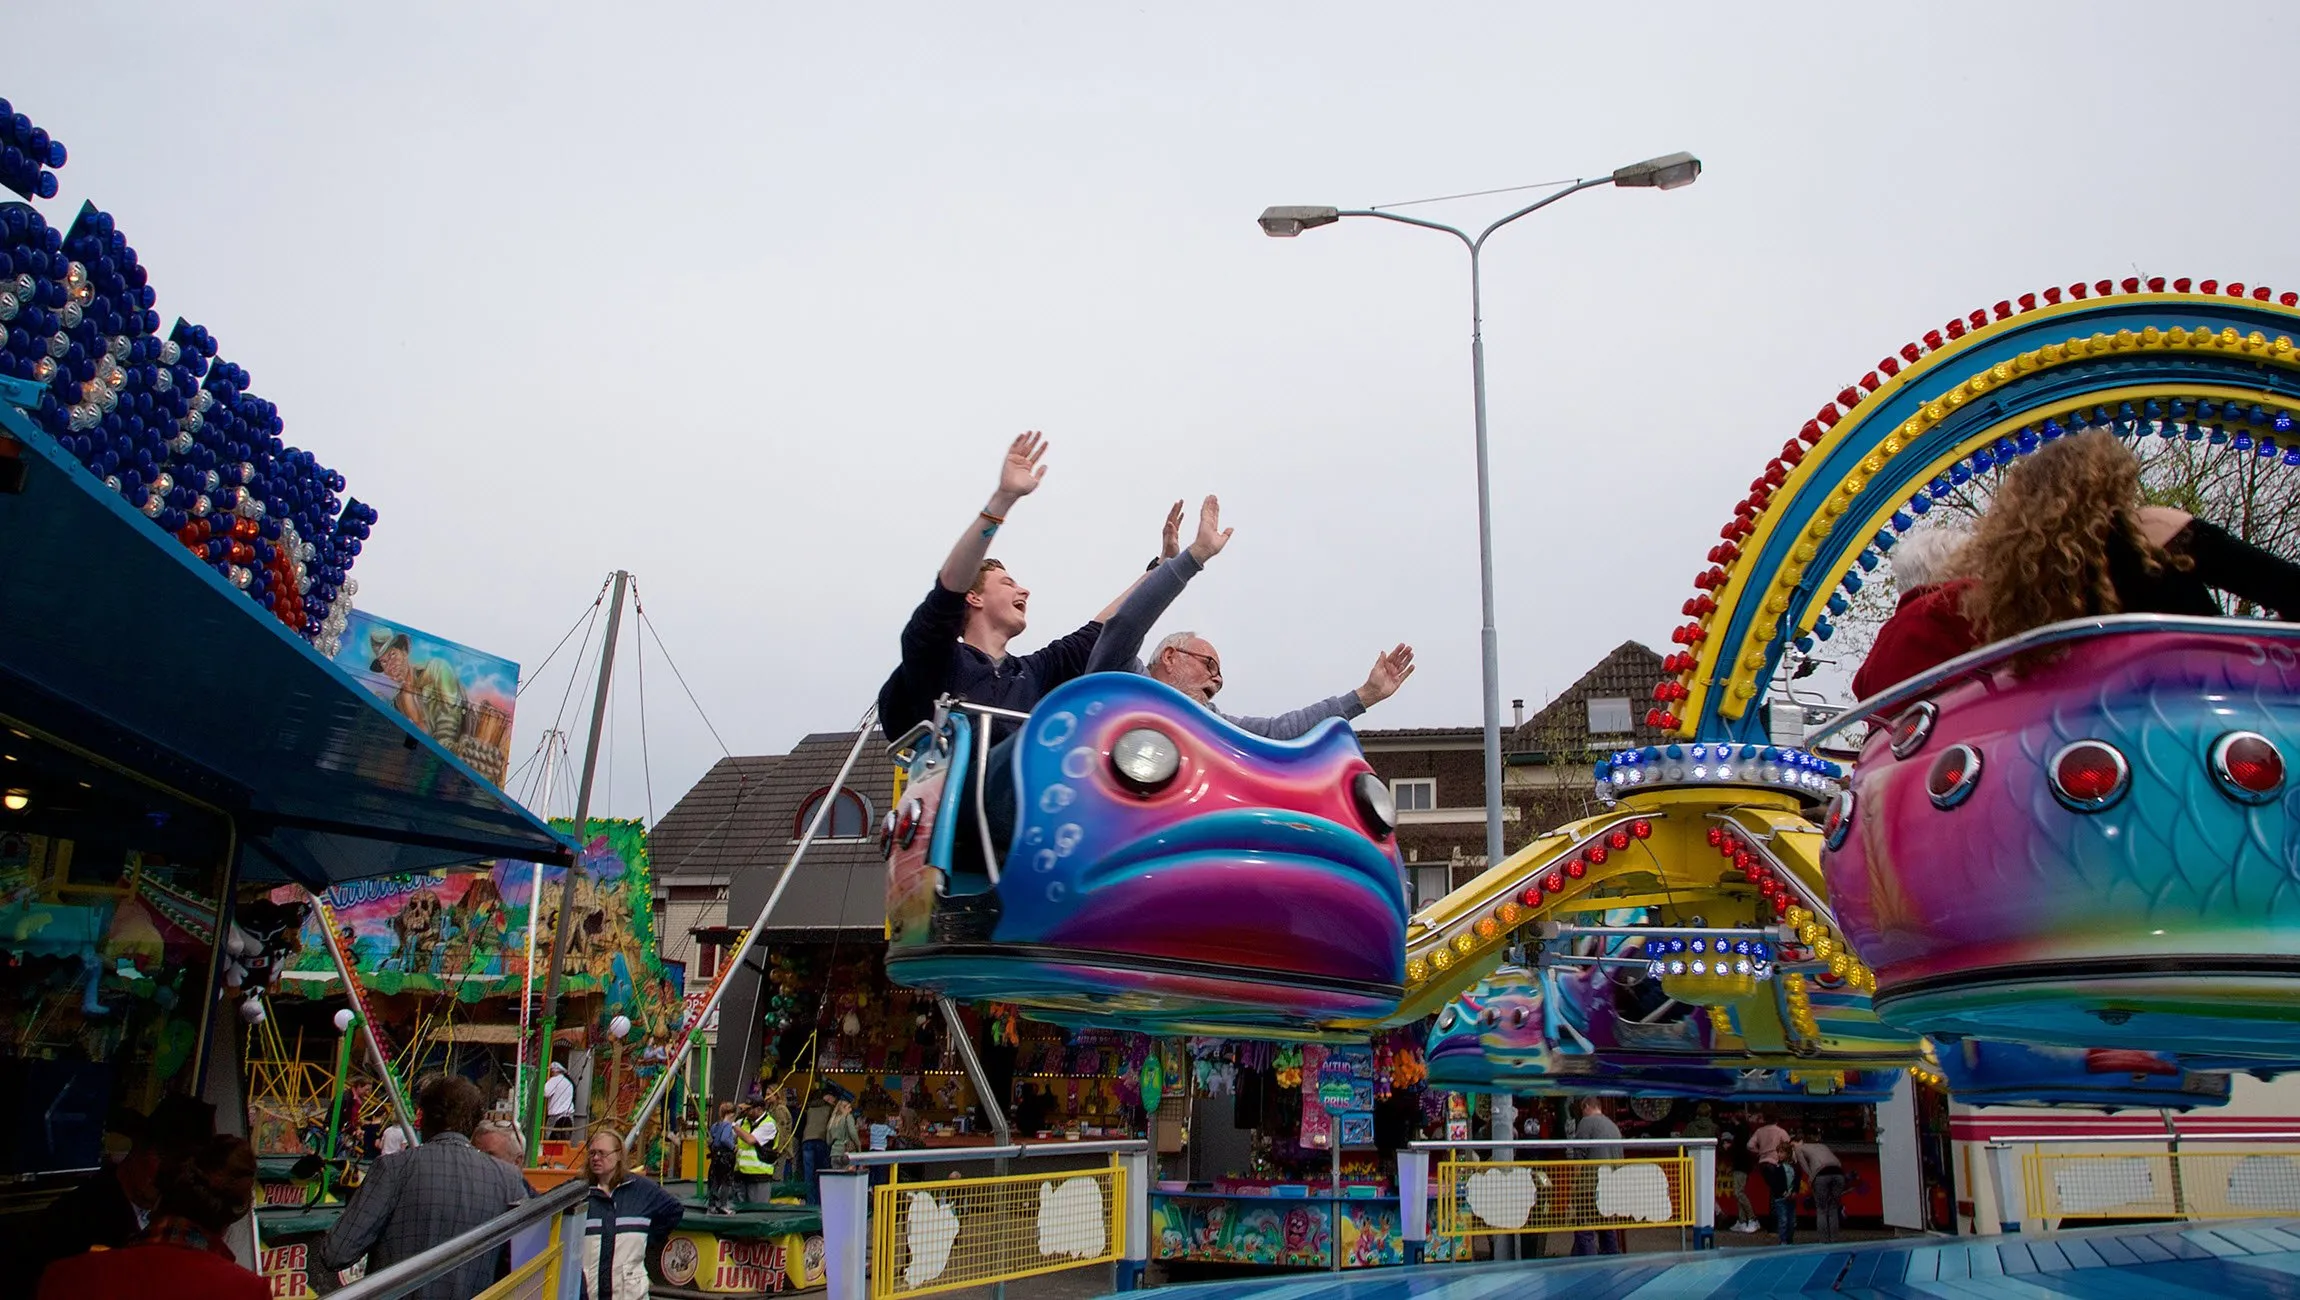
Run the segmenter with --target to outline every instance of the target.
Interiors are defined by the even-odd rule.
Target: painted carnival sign
[[[490,781],[500,785],[506,777],[518,678],[518,664],[355,608],[332,661]]]
[[[524,994],[527,980],[530,914],[540,904],[541,924],[533,938],[540,980],[557,923],[564,870],[519,862],[496,862],[479,870],[447,871],[363,881],[329,889],[326,896],[362,984],[375,994],[443,993],[464,1001]],[[591,820],[591,837],[578,859],[565,988],[574,993],[603,992],[607,1015],[626,1014],[634,1022],[634,1040],[675,1032],[686,1020],[680,966],[660,962],[652,907],[653,885],[643,829],[636,820]],[[301,951],[290,964],[289,978],[306,988],[333,985],[334,974],[315,909],[305,923]]]
[[[677,1231],[667,1240],[659,1262],[663,1276],[671,1285],[713,1294],[754,1295],[823,1286],[823,1240],[820,1234],[790,1234],[769,1238],[734,1238],[701,1231]]]

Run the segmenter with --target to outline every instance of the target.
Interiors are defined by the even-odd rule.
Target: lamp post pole
[[[1631,165],[1606,176],[1579,179],[1498,219],[1473,236],[1461,228],[1390,211],[1302,207],[1271,207],[1259,220],[1266,234],[1282,238],[1347,217],[1373,218],[1442,232],[1459,239],[1469,254],[1472,319],[1471,348],[1482,619],[1480,637],[1483,695],[1483,734],[1487,868],[1497,865],[1504,858],[1502,761],[1500,742],[1500,691],[1495,601],[1485,364],[1482,331],[1481,254],[1486,242],[1499,230],[1576,192],[1603,185],[1670,189],[1688,184],[1700,174],[1700,162],[1689,154],[1676,154]]]

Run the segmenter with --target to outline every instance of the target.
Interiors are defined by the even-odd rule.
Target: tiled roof
[[[1362,745],[1369,743],[1389,743],[1417,741],[1482,741],[1483,731],[1481,726],[1471,727],[1437,727],[1380,729],[1356,728],[1356,733]]]
[[[658,821],[649,838],[658,883],[668,886],[684,879],[726,880],[757,866],[781,867],[794,846],[794,827],[804,799],[829,785],[854,741],[853,733],[817,733],[806,737],[787,755],[724,757]],[[892,769],[885,759],[883,738],[874,731],[848,780],[848,787],[868,801],[873,829],[892,796]],[[859,842],[873,865],[879,862],[875,841],[823,841],[810,850],[806,866],[826,864],[852,852]]]
[[[1590,745],[1586,702],[1594,698],[1627,697],[1633,729],[1625,738],[1606,737],[1605,744],[1627,746],[1666,743],[1664,733],[1644,722],[1655,684],[1662,679],[1661,654],[1635,641],[1625,641],[1531,718],[1510,737],[1510,748],[1516,752],[1550,752],[1578,754]]]

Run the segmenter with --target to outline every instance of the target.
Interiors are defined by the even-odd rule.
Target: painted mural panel
[[[506,777],[518,678],[518,664],[355,608],[333,661],[491,782],[501,785]]]

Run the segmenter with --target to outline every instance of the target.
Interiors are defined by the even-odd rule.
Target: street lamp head
[[[1679,152],[1634,163],[1618,169],[1613,173],[1613,182],[1620,187],[1647,187],[1669,190],[1689,185],[1697,179],[1703,169],[1700,160],[1691,153]]]
[[[1305,230],[1337,222],[1340,214],[1337,208],[1329,206],[1282,205],[1269,207],[1258,217],[1258,222],[1265,234],[1271,237],[1292,238]]]

